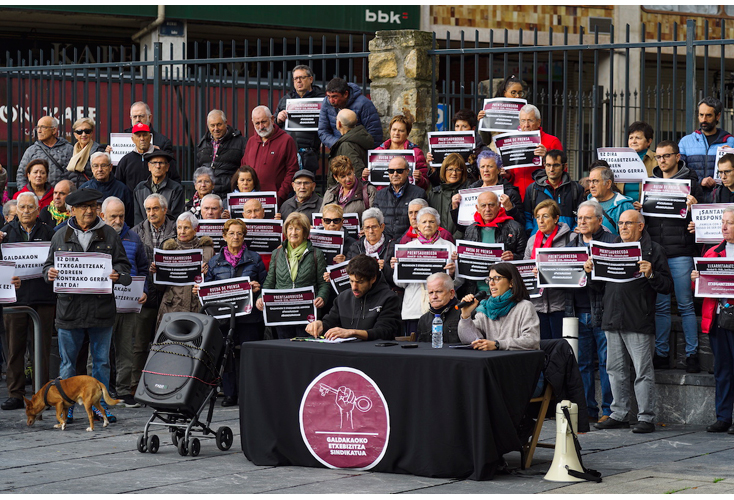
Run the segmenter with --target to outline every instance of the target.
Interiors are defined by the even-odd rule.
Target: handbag
[[[732,331],[734,331],[734,307],[720,307],[717,319],[717,324],[720,328]]]

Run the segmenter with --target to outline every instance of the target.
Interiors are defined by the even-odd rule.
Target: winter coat
[[[552,388],[556,401],[568,400],[578,405],[578,415],[587,415],[587,407],[583,383],[573,350],[566,339],[540,340],[540,349],[546,353],[546,360],[542,372],[545,379]],[[578,418],[578,432],[588,432],[590,428],[588,418]]]
[[[310,149],[318,151],[320,147],[320,143],[317,132],[305,131],[286,132],[295,140],[299,150],[303,148]],[[325,92],[319,86],[315,86],[302,97],[293,89],[286,94],[282,96],[278,103],[276,110],[273,114],[276,118],[282,110],[286,110],[286,102],[288,99],[313,98],[321,98],[325,97]],[[281,127],[285,127],[285,122],[277,121],[277,125]]]
[[[142,276],[146,278],[144,286],[144,291],[147,295],[148,291],[149,261],[146,254],[146,249],[139,235],[133,231],[125,222],[120,233],[120,238],[131,266],[130,272],[131,276]]]
[[[523,228],[515,220],[508,220],[498,224],[495,233],[495,237],[496,243],[504,243],[505,249],[513,253],[513,260],[522,260],[525,252],[528,241]],[[474,242],[481,242],[481,228],[475,223],[466,228],[463,239]]]
[[[461,343],[458,333],[458,324],[461,317],[461,310],[455,308],[456,301],[450,301],[440,312],[440,316],[443,323],[443,344],[457,344]],[[422,315],[419,320],[416,334],[418,342],[432,342],[432,323],[435,318],[435,314],[430,310]]]
[[[713,177],[716,158],[718,148],[723,145],[734,147],[734,136],[721,129],[717,129],[717,135],[710,145],[705,135],[699,129],[690,134],[683,137],[678,144],[682,160],[688,165],[688,168],[695,172],[700,181],[707,177]],[[705,188],[703,199],[698,199],[699,203],[711,203],[711,188]]]
[[[133,192],[139,183],[145,181],[150,175],[148,163],[144,158],[144,154],[139,153],[136,149],[122,157],[113,171],[114,177],[122,182]],[[177,169],[174,161],[171,161],[169,167],[167,178],[179,183],[181,183],[181,175]],[[151,149],[146,153],[155,151],[151,144]]]
[[[225,133],[221,140],[218,148],[216,158],[213,158],[212,134],[208,131],[201,139],[197,147],[197,167],[211,167],[214,172],[214,193],[226,200],[227,193],[230,192],[232,175],[239,169],[245,150],[246,140],[240,131],[228,125]]]
[[[39,209],[43,209],[52,203],[53,199],[53,193],[54,187],[50,184],[46,182],[45,188],[46,190],[43,196],[39,198]],[[31,184],[26,184],[25,186],[14,194],[12,199],[17,200],[18,196],[22,193],[28,192],[35,194],[31,188]]]
[[[429,189],[431,187],[428,178],[428,166],[423,152],[418,146],[410,141],[406,140],[404,144],[398,149],[408,150],[412,150],[414,155],[415,163],[415,168],[421,172],[421,179],[415,184],[419,187],[425,190]],[[392,144],[390,138],[375,149],[378,150],[389,150]],[[383,187],[387,189],[387,186],[381,186],[380,191]]]
[[[511,210],[507,211],[507,215],[511,217],[524,228],[525,226],[525,216],[522,198],[521,198],[519,189],[504,178],[500,178],[497,183],[502,185],[504,193],[509,197],[513,205]],[[469,185],[468,189],[483,187],[483,182],[480,178],[479,180]],[[452,210],[452,217],[456,222],[458,215],[459,208]]]
[[[547,288],[543,290],[541,297],[530,299],[536,308],[538,313],[549,313],[563,311],[565,310],[565,293],[563,289],[553,288]],[[552,248],[561,248],[567,246],[572,233],[568,225],[560,221],[558,227],[558,231],[552,243]],[[527,260],[532,259],[532,252],[536,238],[539,233],[537,232],[528,239],[525,250],[524,259]]]
[[[722,184],[722,185],[717,184],[713,189],[712,196],[712,203],[734,203],[734,192],[733,192]]]
[[[262,288],[267,289],[287,289],[313,286],[315,291],[315,297],[321,297],[326,303],[331,285],[323,279],[323,275],[326,270],[325,258],[321,250],[313,247],[311,242],[307,240],[307,248],[299,261],[296,279],[292,280],[286,251],[283,245],[273,252],[268,273]]]
[[[141,223],[133,227],[131,231],[137,234],[140,238],[145,250],[148,263],[153,262],[153,252],[154,248],[161,248],[162,244],[169,239],[176,237],[176,224],[171,220],[166,217],[162,229],[162,234],[159,246],[154,246],[151,224],[147,219]],[[146,282],[148,298],[143,306],[143,308],[159,309],[161,295],[153,284],[153,276],[149,272]]]
[[[53,292],[53,287],[51,283],[47,283],[42,277],[24,280],[23,279],[21,287],[16,290],[16,302],[11,304],[6,304],[9,306],[22,306],[42,304],[56,304],[56,296]],[[2,241],[3,244],[9,243],[32,242],[50,242],[54,234],[53,228],[49,227],[38,218],[26,241],[25,237],[25,232],[21,227],[19,220],[17,218],[0,229],[6,234]],[[0,251],[0,258],[2,254]]]
[[[390,266],[390,259],[394,256],[395,252],[394,246],[395,242],[390,240],[390,239],[385,233],[385,242],[378,252],[379,260],[384,260],[382,272],[383,278],[388,285],[389,286],[394,289],[396,286],[393,279],[393,270]],[[365,238],[364,236],[352,243],[345,252],[347,260],[349,260],[360,254],[366,254],[365,243]]]
[[[613,193],[612,204],[610,208],[606,209],[602,206],[604,213],[602,217],[602,225],[608,229],[614,235],[618,235],[618,222],[622,213],[627,210],[634,210],[633,199],[619,193]],[[590,194],[586,200],[593,200],[598,202],[599,201]]]
[[[410,226],[410,222],[408,214],[408,206],[411,201],[419,198],[427,200],[427,196],[426,191],[415,185],[406,182],[399,198],[395,196],[392,186],[388,186],[384,189],[377,191],[373,203],[373,207],[380,209],[384,217],[386,234],[393,238],[399,237],[408,230]]]
[[[310,198],[304,202],[299,204],[295,196],[288,198],[280,207],[281,219],[285,221],[290,214],[296,212],[305,213],[310,223],[312,220],[312,213],[319,213],[323,204],[321,196],[318,193],[314,192]]]
[[[536,177],[536,181],[529,185],[524,198],[525,226],[528,236],[532,236],[539,229],[533,214],[535,207],[545,199],[552,199],[558,203],[561,211],[560,221],[568,225],[572,231],[576,225],[576,213],[579,204],[585,200],[584,188],[577,182],[572,181],[568,173],[564,171],[560,186],[554,190],[547,182],[547,175],[543,174]]]
[[[338,138],[331,148],[329,155],[329,163],[334,157],[342,155],[348,157],[351,161],[357,178],[361,178],[363,170],[367,165],[367,151],[374,149],[374,139],[369,133],[363,125],[357,125],[345,134]],[[328,188],[336,183],[332,175],[328,175]]]
[[[717,311],[720,300],[716,298],[707,297],[703,298],[702,313],[701,329],[703,333],[710,333],[716,327],[715,323]],[[705,258],[726,258],[726,242],[725,240],[716,246],[709,249],[704,255]]]
[[[224,247],[219,252],[212,257],[208,262],[208,269],[204,279],[205,282],[221,280],[239,277],[249,277],[251,282],[256,281],[262,285],[267,275],[267,272],[260,256],[255,252],[245,248],[235,267],[228,262],[224,255]],[[253,307],[252,313],[236,319],[238,323],[261,323],[264,321],[262,313]],[[253,305],[258,295],[253,293]]]
[[[33,143],[24,153],[18,166],[16,174],[16,181],[18,190],[26,186],[29,182],[25,175],[26,166],[33,160],[38,159],[42,159],[47,161],[49,165],[48,183],[54,187],[61,179],[71,179],[70,172],[66,168],[73,154],[73,146],[62,137],[57,137],[56,143],[50,148],[40,141]]]
[[[97,190],[104,194],[102,201],[108,197],[113,196],[119,198],[123,203],[125,207],[125,221],[131,228],[133,225],[135,212],[133,192],[123,183],[112,176],[107,182],[101,182],[93,177],[88,181],[81,185],[80,188],[88,188]]]
[[[452,204],[452,199],[454,195],[458,194],[458,191],[468,187],[468,182],[451,184],[444,183],[427,191],[427,195],[429,206],[437,210],[440,216],[440,225],[448,230],[456,238],[460,238],[463,231],[462,227],[455,224],[451,216]]]
[[[374,139],[374,147],[379,146],[383,139],[383,134],[382,125],[377,110],[371,100],[362,95],[361,89],[355,83],[348,83],[350,89],[347,103],[344,108],[349,109],[356,113],[358,118],[358,123],[364,125],[367,131]],[[331,148],[341,135],[336,126],[336,116],[340,110],[333,107],[330,103],[328,97],[325,97],[319,116],[318,134],[321,141],[326,147]]]
[[[178,183],[167,177],[161,181],[157,193],[163,196],[168,201],[167,218],[174,220],[184,211],[184,191],[182,186]],[[153,193],[152,188],[152,178],[149,176],[147,180],[138,184],[134,191],[134,219],[135,225],[139,224],[147,218],[146,211],[144,205],[145,200]]]
[[[273,125],[274,129],[269,139],[265,143],[257,133],[249,138],[245,148],[244,155],[241,159],[241,165],[249,165],[256,171],[262,191],[273,191],[277,193],[279,206],[287,199],[293,190],[292,186],[293,176],[299,170],[296,142],[277,125]]]
[[[345,213],[357,213],[361,221],[363,211],[373,206],[377,191],[373,185],[368,183],[364,183],[361,179],[357,178],[356,181],[357,186],[352,196],[347,201],[343,208]],[[340,185],[336,185],[325,192],[322,207],[332,203],[338,203]],[[368,197],[365,203],[365,192]]]

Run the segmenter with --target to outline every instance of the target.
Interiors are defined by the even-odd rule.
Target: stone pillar
[[[389,138],[388,125],[392,117],[403,112],[403,108],[407,108],[415,119],[409,139],[427,152],[427,132],[430,126],[432,105],[431,98],[431,70],[430,59],[427,53],[432,43],[432,33],[414,30],[377,31],[375,38],[369,42],[369,74],[371,81],[371,98],[377,109],[381,119],[385,139]]]

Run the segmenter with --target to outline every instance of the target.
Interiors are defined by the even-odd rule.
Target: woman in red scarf
[[[548,199],[539,203],[534,210],[534,215],[539,227],[538,231],[529,239],[524,255],[524,259],[535,259],[537,248],[550,248],[565,247],[569,240],[571,231],[568,225],[563,222],[559,223],[560,209],[555,201]],[[562,338],[562,328],[565,306],[565,292],[561,289],[549,288],[543,290],[540,298],[531,299],[536,308],[540,319],[541,331],[541,339],[551,339]]]

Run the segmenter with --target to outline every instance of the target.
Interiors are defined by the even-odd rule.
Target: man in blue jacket
[[[134,216],[133,193],[124,183],[116,179],[112,174],[113,166],[109,155],[105,152],[98,152],[91,155],[90,160],[93,178],[81,185],[80,188],[88,188],[97,190],[103,193],[104,197],[103,200],[110,196],[120,199],[124,205],[126,217],[125,221],[129,226],[133,226]]]
[[[318,134],[321,141],[326,147],[331,148],[341,135],[336,126],[336,118],[339,111],[343,109],[350,109],[356,113],[359,121],[367,130],[374,139],[374,147],[379,146],[383,140],[382,125],[377,111],[373,103],[363,95],[359,87],[340,78],[330,80],[326,88],[326,96],[320,112],[318,130]]]
[[[698,202],[708,203],[712,201],[711,194],[715,184],[713,177],[717,151],[720,146],[734,147],[734,136],[717,127],[721,117],[723,106],[719,100],[708,95],[698,103],[698,119],[700,128],[691,134],[684,136],[679,142],[678,146],[680,151],[681,159],[689,168],[696,173],[703,189],[704,199]]]

